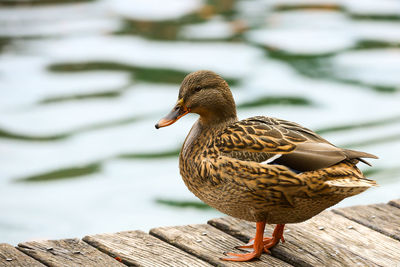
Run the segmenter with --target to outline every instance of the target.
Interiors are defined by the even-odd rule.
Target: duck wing
[[[217,136],[215,144],[224,155],[243,160],[260,162],[283,165],[295,171],[302,172],[316,170],[332,166],[346,159],[350,160],[355,159],[360,160],[366,163],[362,158],[377,158],[376,156],[368,153],[353,150],[338,148],[314,132],[296,123],[284,120],[268,117],[258,116],[235,122],[228,126]]]

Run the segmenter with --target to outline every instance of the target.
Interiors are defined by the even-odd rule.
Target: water
[[[197,115],[188,115],[174,125],[157,131],[153,125],[171,109],[176,100],[180,81],[189,72],[201,69],[212,69],[229,81],[239,108],[239,118],[257,115],[268,115],[295,121],[315,130],[335,144],[376,154],[381,158],[373,161],[374,167],[360,166],[369,177],[377,180],[381,186],[341,202],[341,206],[382,202],[400,197],[400,166],[397,153],[400,146],[400,2],[392,0],[378,1],[305,1],[202,1],[198,0],[176,1],[147,0],[125,1],[106,0],[47,3],[9,0],[0,5],[0,242],[16,243],[37,238],[81,237],[87,234],[135,229],[148,230],[155,226],[202,223],[221,214],[204,206],[186,189],[179,175],[177,153]]]

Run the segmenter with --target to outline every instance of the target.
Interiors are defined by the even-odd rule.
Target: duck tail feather
[[[364,162],[366,161],[361,160],[361,158],[370,158],[377,159],[379,158],[375,155],[369,153],[353,150],[347,149],[343,149],[343,153],[350,159],[359,159],[365,163],[369,165],[371,164]]]

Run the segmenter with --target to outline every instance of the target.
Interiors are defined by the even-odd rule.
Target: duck
[[[220,75],[208,70],[200,70],[187,75],[181,83],[176,104],[170,112],[155,125],[157,129],[171,125],[188,113],[194,113],[200,115],[188,134],[182,146],[179,157],[179,165],[180,173],[185,184],[191,192],[206,204],[230,216],[256,223],[256,236],[245,245],[236,247],[246,253],[226,253],[222,260],[231,261],[249,261],[260,257],[262,253],[270,253],[270,249],[277,245],[280,241],[284,242],[283,232],[286,224],[303,222],[348,197],[356,195],[376,185],[375,181],[366,178],[356,165],[360,162],[370,165],[364,158],[377,158],[374,154],[337,147],[311,130],[291,121],[265,116],[256,116],[241,120],[237,117],[236,105],[228,83]],[[265,224],[276,224],[271,237],[264,237]]]

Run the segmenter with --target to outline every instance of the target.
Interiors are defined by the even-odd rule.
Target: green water
[[[197,1],[140,1],[104,0],[82,1],[8,1],[0,2],[0,220],[0,242],[15,243],[36,238],[78,237],[91,233],[120,231],[130,229],[148,229],[155,226],[200,223],[220,214],[197,200],[186,188],[180,178],[177,158],[182,143],[197,115],[189,115],[174,125],[157,131],[153,125],[174,106],[181,80],[187,73],[201,69],[210,69],[225,77],[232,89],[237,103],[239,118],[257,115],[267,115],[295,121],[311,128],[335,144],[376,154],[381,158],[372,162],[374,167],[361,166],[367,176],[378,181],[380,187],[344,201],[340,205],[348,205],[383,202],[400,197],[400,163],[396,152],[400,149],[400,19],[400,2],[388,0],[358,4],[353,1],[308,2],[268,1]]]

